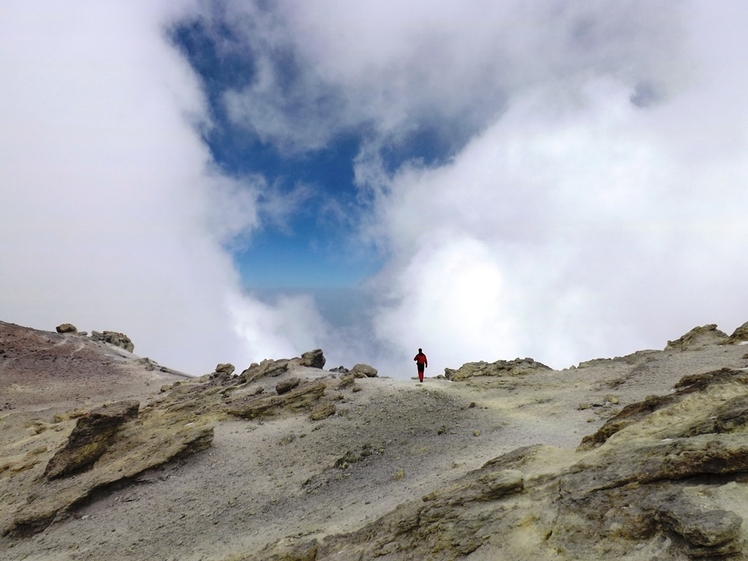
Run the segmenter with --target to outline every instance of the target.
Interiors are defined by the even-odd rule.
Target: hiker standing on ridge
[[[424,370],[428,365],[428,361],[426,355],[423,353],[421,348],[419,348],[418,353],[413,359],[417,364],[418,376],[421,383],[423,382],[424,374]]]

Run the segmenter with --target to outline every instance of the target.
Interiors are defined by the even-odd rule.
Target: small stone
[[[473,433],[474,436],[476,437],[480,436],[481,432],[480,430],[474,430]]]

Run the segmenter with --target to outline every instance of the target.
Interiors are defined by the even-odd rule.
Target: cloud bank
[[[200,137],[200,127],[210,126],[199,81],[166,37],[164,27],[196,7],[172,2],[71,2],[8,2],[0,10],[1,105],[0,166],[0,318],[38,328],[52,329],[61,322],[72,322],[82,330],[115,330],[127,333],[135,343],[138,354],[193,374],[208,373],[217,362],[231,360],[241,365],[270,356],[287,356],[296,350],[290,341],[300,329],[273,320],[279,312],[241,295],[241,284],[225,245],[241,233],[247,234],[260,224],[263,212],[275,216],[282,212],[278,200],[269,200],[263,210],[261,180],[238,181],[223,176],[213,167],[211,157]]]
[[[715,322],[728,331],[748,319],[748,298],[744,289],[748,195],[748,65],[744,35],[748,14],[740,2],[605,1],[493,2],[303,2],[108,3],[6,3],[0,10],[1,121],[0,152],[0,318],[45,329],[69,320],[82,329],[117,329],[133,337],[138,353],[192,373],[203,373],[225,359],[240,365],[267,357],[291,356],[321,345],[333,364],[368,361],[390,375],[406,377],[418,346],[429,354],[432,374],[467,361],[531,356],[554,367],[664,344],[695,325]],[[371,302],[356,328],[327,326],[310,294],[287,295],[269,303],[243,295],[231,253],[232,244],[294,209],[295,202],[275,199],[260,171],[253,177],[228,177],[217,168],[201,134],[213,125],[201,82],[166,34],[170,25],[198,17],[227,53],[247,59],[254,71],[251,81],[225,91],[220,100],[232,122],[287,155],[312,154],[346,133],[360,137],[360,152],[352,164],[363,212],[360,239],[380,248],[386,264],[366,285]],[[439,154],[429,160],[404,157],[421,133],[438,140]]]
[[[530,6],[522,2],[410,2],[407,7],[386,2],[365,6],[332,0],[318,3],[280,2],[273,11],[243,3],[225,3],[238,37],[235,47],[252,53],[261,70],[254,81],[225,95],[233,120],[287,151],[313,151],[344,130],[367,129],[356,163],[357,186],[373,203],[363,234],[378,243],[389,256],[383,271],[369,283],[376,305],[372,321],[375,339],[395,362],[408,360],[416,347],[430,348],[439,367],[471,360],[530,355],[560,367],[591,357],[621,354],[645,347],[660,347],[694,325],[715,321],[728,331],[746,320],[746,300],[737,281],[744,273],[746,193],[745,83],[745,42],[740,31],[747,10],[738,2],[547,2]],[[441,162],[410,161],[391,169],[382,152],[396,149],[418,128],[450,139],[451,150]]]

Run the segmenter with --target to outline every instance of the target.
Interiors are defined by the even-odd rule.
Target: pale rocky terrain
[[[659,350],[640,351],[626,357],[593,360],[558,372],[530,359],[469,363],[421,383],[379,377],[362,365],[349,374],[324,370],[321,351],[290,360],[269,360],[237,372],[225,363],[203,378],[191,378],[131,353],[132,341],[116,331],[93,335],[39,331],[0,322],[0,559],[17,560],[429,560],[510,560],[623,559],[629,560],[748,559],[748,345],[748,324],[729,337],[711,325],[697,328]]]

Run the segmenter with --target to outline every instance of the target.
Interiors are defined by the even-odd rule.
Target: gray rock
[[[356,364],[350,371],[354,376],[356,378],[363,378],[367,377],[372,378],[378,376],[378,370],[369,365],[365,364]]]
[[[75,333],[77,332],[77,328],[72,324],[68,323],[59,324],[56,328],[57,333],[62,333],[60,334],[69,333]]]
[[[229,363],[219,363],[215,368],[216,373],[217,372],[223,372],[229,375],[230,376],[235,371],[235,367],[233,364]]]
[[[717,508],[706,508],[692,500],[682,495],[676,499],[665,503],[657,511],[655,519],[680,535],[692,546],[711,548],[719,547],[736,539],[742,524],[742,518],[735,513]]]
[[[349,369],[348,369],[342,365],[331,369],[328,371],[338,373],[345,374],[349,372]]]
[[[731,336],[730,334],[729,341],[731,343],[737,343],[743,341],[748,341],[748,321],[735,330]]]
[[[692,349],[704,347],[710,345],[728,342],[728,335],[718,329],[716,324],[709,324],[694,328],[679,338],[673,341],[668,341],[665,350],[678,350],[683,351],[687,349]]]
[[[264,377],[273,377],[280,376],[288,370],[290,359],[281,359],[275,360],[271,359],[267,359],[259,363],[253,363],[239,375],[242,383],[250,383]]]
[[[139,401],[129,400],[100,406],[79,418],[65,446],[59,450],[50,460],[44,472],[44,476],[51,480],[69,475],[88,467],[106,452],[116,431],[120,425],[126,421],[137,417],[139,408]]]
[[[134,352],[134,345],[129,337],[123,333],[111,331],[106,331],[100,332],[96,331],[92,331],[91,338],[96,341],[103,342],[122,348],[130,352]]]
[[[354,373],[349,372],[341,376],[340,383],[337,389],[345,389],[351,387],[354,383],[356,377]]]
[[[310,420],[315,421],[322,420],[336,413],[336,409],[335,404],[331,402],[325,402],[327,403],[322,403],[314,407],[310,413]]]
[[[301,380],[297,377],[293,377],[279,382],[276,386],[276,391],[278,395],[286,394],[299,385]]]
[[[510,361],[500,360],[493,363],[488,363],[484,361],[466,363],[458,369],[445,368],[445,377],[450,380],[456,381],[478,376],[516,376],[544,370],[551,371],[551,368],[531,358],[518,358]]]
[[[324,393],[327,385],[321,381],[312,381],[301,384],[283,395],[275,395],[264,397],[260,395],[251,395],[238,398],[227,404],[227,412],[237,416],[250,419],[275,416],[287,412],[291,413],[310,410]]]
[[[324,367],[326,360],[321,349],[316,349],[311,351],[303,353],[299,361],[299,365],[309,367],[322,369]]]

